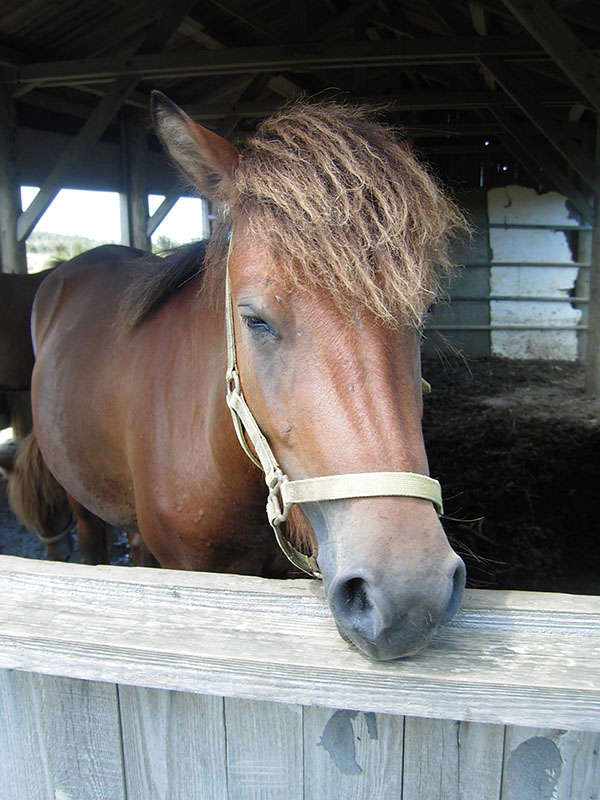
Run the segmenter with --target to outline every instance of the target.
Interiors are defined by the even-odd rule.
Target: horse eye
[[[266,333],[274,335],[274,332],[270,325],[264,320],[256,316],[249,315],[249,316],[244,315],[242,318],[244,323],[249,330],[256,333]]]

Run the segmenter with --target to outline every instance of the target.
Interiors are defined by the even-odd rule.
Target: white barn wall
[[[490,225],[498,224],[509,226],[505,228],[489,227],[489,238],[492,255],[490,284],[491,355],[522,359],[555,359],[576,360],[578,353],[577,330],[496,330],[495,325],[574,326],[580,324],[581,313],[569,303],[561,302],[559,298],[568,297],[574,288],[578,273],[578,267],[549,266],[557,264],[573,264],[574,260],[565,232],[561,230],[509,227],[514,226],[578,226],[578,222],[569,215],[564,197],[553,191],[539,195],[534,189],[516,186],[494,188],[487,193],[488,218]],[[493,300],[494,296],[508,296],[531,297],[531,301]],[[557,296],[557,302],[539,301],[534,298]],[[545,266],[525,266],[529,264]]]

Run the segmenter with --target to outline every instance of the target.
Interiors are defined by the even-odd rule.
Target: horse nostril
[[[441,624],[447,623],[456,613],[461,603],[466,581],[466,568],[462,559],[458,558],[458,562],[452,578],[452,591],[449,602],[442,618]]]
[[[348,613],[363,613],[369,611],[372,607],[372,601],[370,600],[366,582],[361,578],[356,577],[348,580],[339,587],[339,597],[342,606]]]

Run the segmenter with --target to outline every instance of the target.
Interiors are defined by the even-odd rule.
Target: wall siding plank
[[[459,759],[458,778],[458,796],[460,800],[470,800],[474,798],[481,800],[495,800],[500,796],[505,727],[501,725],[480,723],[460,722],[458,730]]]
[[[505,751],[501,800],[519,800],[526,798],[533,800],[600,800],[600,734],[558,729],[550,729],[510,726],[506,728]]]
[[[400,800],[402,791],[402,775],[404,719],[397,716],[313,707],[307,707],[304,713],[304,766],[305,796],[307,800],[322,798],[329,800]]]
[[[461,723],[449,720],[407,718],[405,724],[405,742],[403,800],[495,800],[499,797],[502,768],[502,756],[504,733],[503,726],[477,723]]]
[[[404,783],[403,800],[431,800],[439,798],[446,800],[458,800],[458,723],[450,720],[439,720],[407,718],[405,724]]]
[[[250,701],[225,698],[225,716],[227,735],[228,800],[303,800],[302,706],[265,702],[257,703]]]
[[[195,797],[204,800],[226,800],[225,736],[223,698],[169,691],[120,686],[119,691],[128,800],[190,800]]]
[[[116,687],[108,684],[24,673],[16,679],[3,673],[3,694],[12,689],[12,699],[7,701],[7,725],[11,726],[8,736],[3,735],[1,750],[13,739],[25,748],[0,776],[0,787],[6,778],[7,785],[0,794],[3,800],[45,799],[64,800],[125,800],[124,779]],[[25,775],[14,773],[15,764]]]
[[[51,775],[44,759],[43,734],[40,728],[37,710],[39,703],[39,692],[35,692],[35,681],[29,673],[23,673],[10,670],[0,670],[0,797],[4,800],[23,800],[23,798],[34,798],[44,800],[52,798]]]

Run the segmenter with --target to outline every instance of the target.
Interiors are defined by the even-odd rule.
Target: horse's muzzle
[[[363,570],[354,574],[338,574],[328,587],[329,603],[341,635],[370,657],[377,660],[390,660],[415,654],[426,646],[441,624],[448,622],[454,615],[460,606],[466,579],[466,570],[461,558],[454,554],[446,568],[446,574],[437,574],[435,582],[425,581],[419,585],[414,585],[409,580],[405,586],[384,586]]]

